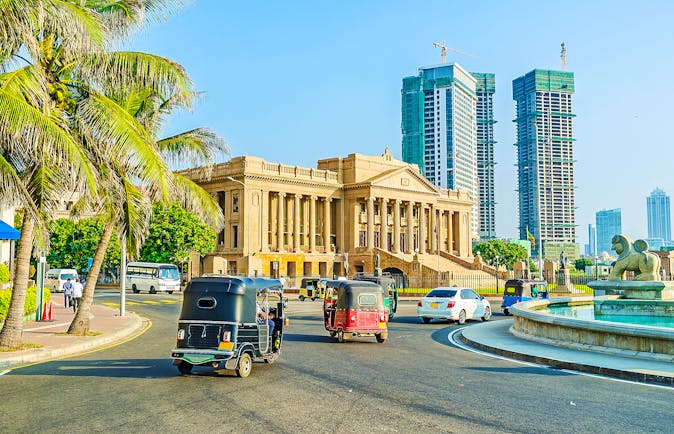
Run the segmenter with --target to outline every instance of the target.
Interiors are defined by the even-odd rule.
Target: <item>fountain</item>
[[[674,282],[664,282],[660,280],[660,258],[649,251],[646,240],[636,240],[633,244],[627,236],[617,235],[612,238],[612,248],[619,256],[608,279],[589,282],[588,286],[593,289],[594,297],[573,297],[530,301],[513,306],[510,310],[515,318],[511,332],[519,337],[567,347],[588,349],[605,352],[626,353],[643,357],[674,361]],[[634,280],[623,280],[626,272],[634,273]]]

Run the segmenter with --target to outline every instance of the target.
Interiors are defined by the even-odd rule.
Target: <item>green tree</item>
[[[580,271],[584,271],[587,266],[592,266],[593,264],[592,260],[591,260],[587,258],[579,258],[574,261],[574,265],[576,269]]]
[[[86,274],[88,270],[88,260],[94,256],[104,229],[104,222],[99,218],[87,218],[75,222],[68,219],[58,219],[52,223],[50,233],[50,251],[46,259],[52,268],[76,268],[80,274]],[[114,235],[111,242],[107,248],[103,263],[103,267],[110,268],[118,266],[120,261],[120,244]]]
[[[501,240],[488,240],[490,241],[475,244],[473,247],[473,254],[477,256],[478,252],[488,264],[495,265],[497,255],[499,265],[504,266],[508,269],[512,269],[514,261],[523,261],[527,260],[527,251],[523,246]]]
[[[190,252],[195,252],[202,256],[215,249],[215,242],[216,236],[213,229],[193,214],[185,210],[178,203],[172,203],[166,206],[155,202],[153,206],[153,215],[149,230],[149,234],[140,250],[140,258],[150,262],[156,262],[173,263],[178,265],[188,261]]]

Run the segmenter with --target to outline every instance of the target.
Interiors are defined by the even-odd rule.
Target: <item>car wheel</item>
[[[466,314],[465,310],[461,310],[459,314],[458,320],[458,324],[465,324],[466,320]]]
[[[194,365],[190,363],[185,361],[182,361],[178,366],[177,364],[177,368],[181,375],[187,375],[191,373],[193,366]]]
[[[149,290],[149,293],[152,294],[156,294],[156,291],[154,287],[155,286],[151,286]]]
[[[315,296],[314,298],[313,296],[311,299],[312,302],[316,300]]]
[[[133,293],[139,293],[140,291],[138,290],[136,285],[134,284],[133,283],[132,288]]]
[[[503,314],[506,316],[510,315],[509,314],[509,309],[505,308],[503,310]]]
[[[492,313],[490,307],[486,306],[488,307],[485,307],[484,315],[481,317],[482,321],[488,321],[491,317]]]
[[[302,295],[300,295],[299,298],[300,301],[304,301],[305,299],[306,298]]]
[[[172,291],[167,291],[168,294],[172,294],[174,292]]]
[[[430,323],[431,319],[432,318],[426,317],[422,317],[423,322],[426,324]]]
[[[329,333],[332,338],[335,338],[337,334],[335,331],[330,331]]]
[[[382,333],[378,333],[376,334],[375,335],[376,339],[378,343],[384,343],[386,341],[386,337],[383,336]]]
[[[343,330],[339,329],[337,333],[338,342],[343,343],[344,343],[345,339],[344,338],[344,334]]]
[[[247,378],[250,374],[252,370],[252,361],[251,357],[249,353],[243,353],[239,358],[239,359],[236,371],[237,376],[243,378]]]

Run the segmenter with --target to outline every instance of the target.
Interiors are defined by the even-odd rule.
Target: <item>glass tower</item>
[[[457,63],[420,68],[418,76],[404,77],[402,89],[402,155],[405,162],[416,164],[428,180],[439,187],[470,192],[472,200],[477,204],[473,207],[473,236],[478,237],[479,206],[480,198],[479,192],[477,154],[476,87],[476,79]]]
[[[671,227],[670,204],[670,199],[663,190],[656,188],[647,199],[648,239],[662,239],[666,245],[671,242]]]
[[[546,242],[576,244],[574,167],[572,121],[575,116],[572,112],[572,96],[574,92],[574,75],[570,72],[543,70],[535,69],[513,81],[513,98],[516,102],[517,153],[519,208],[519,231],[521,239],[527,239],[527,230],[538,240],[542,240],[544,250]],[[536,252],[536,256],[545,252]]]
[[[612,243],[611,242],[613,236],[622,233],[621,218],[621,208],[608,210],[603,210],[596,213],[596,242],[597,254],[601,254],[602,252],[606,252],[614,257],[617,254],[611,250]]]
[[[494,151],[495,142],[494,135],[494,113],[493,96],[495,92],[495,75],[490,73],[471,73],[476,80],[477,103],[476,108],[477,132],[477,168],[479,195],[479,237],[484,240],[496,238],[495,219],[495,205],[494,168],[495,164]]]

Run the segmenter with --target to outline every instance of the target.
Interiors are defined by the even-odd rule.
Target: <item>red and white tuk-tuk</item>
[[[345,280],[347,281],[327,281],[326,286],[326,292],[324,300],[324,319],[325,327],[332,337],[337,337],[338,341],[342,342],[355,336],[374,336],[380,344],[388,338],[387,319],[387,312],[383,302],[384,290],[376,283],[365,281]]]

